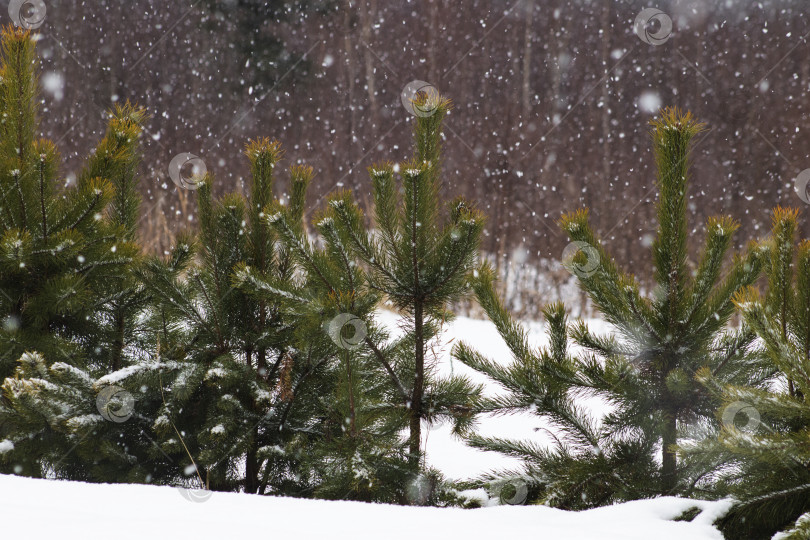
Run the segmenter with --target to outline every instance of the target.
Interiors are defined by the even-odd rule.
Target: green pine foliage
[[[2,283],[0,287],[0,307],[3,317],[3,328],[0,337],[4,352],[0,360],[0,378],[10,376],[15,369],[16,361],[26,350],[36,349],[51,359],[69,361],[83,353],[72,338],[92,333],[94,322],[86,318],[97,307],[91,291],[99,290],[106,275],[99,269],[123,264],[134,250],[124,245],[113,251],[117,239],[109,221],[101,218],[114,194],[114,187],[108,179],[91,176],[94,171],[89,168],[80,176],[75,188],[62,191],[57,188],[56,175],[59,157],[53,143],[36,137],[38,108],[37,85],[37,62],[30,34],[6,28],[3,33],[0,102],[5,120],[0,126],[0,205]]]
[[[439,96],[419,95],[414,106],[427,113],[416,118],[414,124],[415,151],[411,161],[395,166],[385,163],[372,167],[370,173],[372,182],[374,230],[366,231],[363,213],[357,205],[339,196],[330,202],[337,226],[348,239],[352,254],[367,267],[369,286],[380,293],[405,315],[408,325],[406,335],[383,349],[378,347],[379,357],[409,411],[409,428],[408,450],[411,469],[418,470],[421,457],[421,422],[447,418],[452,419],[459,431],[470,425],[469,405],[476,399],[478,389],[462,376],[439,380],[433,375],[427,352],[429,341],[438,335],[441,323],[453,317],[447,306],[469,289],[468,278],[475,261],[484,223],[483,216],[461,198],[451,201],[447,209],[447,220],[442,220],[439,202],[441,186],[441,128],[444,117],[450,107],[449,101]],[[395,179],[396,171],[402,175],[401,189]]]
[[[721,381],[745,381],[745,351],[753,336],[748,329],[727,333],[724,329],[733,310],[732,296],[758,278],[764,249],[754,246],[724,269],[724,262],[736,225],[729,217],[712,218],[707,225],[707,238],[695,273],[690,272],[687,262],[686,196],[688,183],[690,140],[704,128],[690,114],[667,108],[653,124],[652,140],[659,175],[658,232],[653,248],[656,288],[650,296],[643,296],[633,275],[620,271],[588,224],[584,209],[564,215],[559,223],[579,249],[566,263],[601,314],[616,330],[612,336],[593,335],[582,321],[569,328],[572,339],[585,351],[579,358],[569,358],[565,352],[567,333],[560,306],[548,307],[552,347],[547,351],[531,351],[520,328],[507,315],[493,292],[491,270],[482,269],[476,287],[479,300],[511,349],[514,364],[505,367],[484,358],[462,345],[455,350],[458,359],[507,386],[507,397],[485,403],[482,412],[506,412],[529,409],[552,423],[565,435],[548,449],[518,442],[471,438],[472,445],[521,457],[541,489],[540,500],[566,508],[584,508],[632,498],[669,494],[692,494],[707,471],[703,462],[677,461],[675,445],[694,426],[712,417],[719,403],[693,379],[700,368],[709,368]],[[612,408],[600,424],[576,403],[583,396],[598,397]]]
[[[733,301],[759,339],[755,355],[765,359],[766,364],[759,370],[767,374],[765,381],[754,377],[745,383],[729,384],[719,380],[714,373],[704,368],[698,374],[699,380],[724,402],[717,414],[719,423],[717,436],[683,447],[683,454],[694,458],[725,463],[728,467],[722,479],[739,502],[720,522],[723,532],[730,538],[770,538],[776,531],[792,524],[800,515],[810,513],[810,450],[807,445],[810,435],[810,324],[810,241],[796,242],[797,210],[778,208],[774,211],[772,233],[767,245],[769,253],[765,267],[768,287],[764,299],[753,286],[737,293]],[[801,531],[807,531],[807,517],[796,525],[792,538],[803,538]],[[752,365],[749,375],[758,372]]]
[[[279,306],[285,318],[295,330],[295,345],[306,369],[289,382],[290,402],[309,411],[309,420],[301,428],[301,434],[290,441],[287,452],[298,456],[310,484],[302,487],[316,497],[397,503],[403,501],[406,467],[405,450],[399,433],[407,424],[407,413],[396,389],[375,354],[376,344],[388,338],[374,323],[374,310],[381,296],[369,287],[365,271],[352,259],[348,236],[336,227],[333,209],[329,208],[314,220],[321,247],[311,241],[301,222],[301,205],[297,203],[288,206],[275,205],[265,211],[266,220],[294,261],[297,278],[291,283],[278,280],[247,264],[236,271],[235,282],[255,297]],[[303,193],[303,187],[293,183],[293,193]]]
[[[173,457],[181,471],[210,490],[244,490],[249,493],[264,492],[271,483],[287,481],[290,463],[277,449],[283,448],[288,410],[286,381],[307,368],[292,345],[294,329],[284,319],[277,306],[248,295],[231,281],[237,268],[246,264],[282,283],[292,277],[292,263],[288,252],[277,248],[273,234],[263,221],[263,209],[273,201],[274,170],[282,154],[280,143],[261,138],[248,144],[246,153],[251,164],[250,197],[232,193],[215,202],[210,194],[214,178],[209,174],[198,183],[200,231],[198,240],[182,236],[166,261],[154,258],[147,261],[141,276],[155,303],[150,322],[155,339],[153,361],[132,375],[160,393],[163,404],[154,425],[162,451]],[[293,169],[293,185],[307,185],[311,173],[308,169]],[[292,203],[300,213],[303,190]],[[244,475],[237,467],[244,460]]]
[[[593,379],[600,368],[597,362],[575,358],[568,351],[569,333],[564,306],[559,303],[546,306],[544,312],[548,325],[549,347],[538,349],[531,348],[524,328],[510,316],[496,293],[494,272],[487,264],[479,269],[474,285],[477,298],[510,349],[512,361],[506,365],[485,357],[464,343],[455,345],[453,355],[463,363],[484,374],[507,391],[480,401],[475,409],[477,413],[497,415],[528,412],[538,415],[545,423],[550,424],[552,444],[548,447],[532,442],[489,437],[473,434],[467,437],[467,443],[478,449],[502,453],[522,460],[522,465],[516,469],[492,471],[472,481],[472,486],[483,485],[497,495],[505,482],[525,484],[532,501],[564,509],[582,509],[650,496],[649,481],[659,473],[653,454],[655,446],[647,439],[610,437],[578,401],[592,391]]]
[[[135,453],[146,455],[133,424],[124,436],[113,422],[106,422],[94,405],[99,393],[107,385],[102,378],[132,360],[133,351],[129,348],[138,333],[135,314],[145,299],[139,286],[133,279],[132,270],[138,263],[140,249],[134,236],[139,202],[135,192],[139,139],[145,111],[128,105],[114,109],[110,117],[108,131],[71,188],[61,190],[57,176],[59,157],[53,142],[36,138],[39,111],[37,65],[33,38],[26,32],[5,27],[2,36],[0,103],[5,121],[0,124],[0,189],[0,316],[4,322],[0,334],[0,378],[4,379],[0,404],[0,439],[12,443],[14,450],[0,454],[1,470],[36,476],[51,474],[61,477],[100,481],[118,478],[145,478],[150,471],[134,471],[130,477],[125,462]]]

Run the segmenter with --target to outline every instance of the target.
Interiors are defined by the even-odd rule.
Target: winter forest
[[[0,8],[0,526],[0,537],[222,538],[237,535],[355,538],[744,539],[810,540],[810,136],[805,125],[810,115],[810,7],[805,1],[611,0],[250,0],[116,1],[7,0]]]

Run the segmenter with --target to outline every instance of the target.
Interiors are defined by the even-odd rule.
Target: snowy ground
[[[536,506],[500,506],[473,510],[406,507],[337,501],[320,501],[226,493],[186,493],[176,488],[121,484],[105,485],[33,479],[0,475],[0,538],[61,539],[65,540],[112,537],[118,540],[153,538],[193,539],[198,540],[232,538],[274,538],[378,540],[460,538],[471,540],[501,538],[505,539],[584,540],[683,540],[721,540],[722,536],[710,524],[728,505],[723,502],[704,502],[673,498],[639,501],[577,513]],[[705,510],[691,522],[675,522],[670,520],[694,505]]]
[[[100,485],[0,476],[0,538],[91,538],[111,535],[120,539],[149,537],[170,538],[218,539],[267,534],[277,537],[354,539],[471,538],[532,538],[578,540],[684,539],[703,540],[723,538],[710,524],[727,509],[729,502],[707,502],[669,497],[629,503],[582,512],[569,512],[538,506],[493,506],[472,510],[407,507],[206,492],[168,487],[132,485]],[[472,449],[450,434],[449,426],[439,424],[426,431],[425,445],[429,464],[443,471],[449,478],[468,479],[489,470],[518,465],[513,459]],[[460,317],[447,325],[440,344],[434,347],[438,373],[466,374],[476,382],[487,383],[487,379],[450,358],[450,348],[461,339],[496,361],[510,362],[509,351],[490,322]],[[483,434],[547,441],[541,428],[547,427],[535,416],[527,414],[483,418],[478,429]],[[546,337],[541,322],[527,324],[532,344],[545,345]],[[671,520],[693,506],[704,510],[691,522],[676,522]],[[396,332],[397,316],[389,312],[380,312],[378,321]],[[587,404],[597,417],[604,411],[604,405],[594,402]],[[609,331],[603,322],[588,321],[595,332]],[[490,384],[486,392],[498,392],[498,387]]]
[[[475,382],[485,384],[487,393],[499,393],[499,387],[484,376],[453,359],[450,354],[453,344],[459,341],[467,343],[492,360],[506,364],[511,363],[511,353],[491,322],[463,317],[459,318],[445,325],[440,345],[432,348],[437,358],[437,373],[448,375],[452,373],[466,375]],[[519,464],[518,460],[495,453],[486,452],[468,447],[459,439],[451,434],[450,424],[432,426],[424,431],[423,445],[426,450],[428,464],[440,469],[450,479],[469,479],[492,469],[513,468]],[[481,417],[477,431],[482,435],[535,441],[545,444],[551,439],[544,430],[551,427],[536,416],[528,414],[521,414]],[[543,323],[530,321],[526,326],[531,344],[537,347],[546,345],[548,340]],[[396,333],[398,321],[397,315],[388,311],[381,311],[376,319],[391,331]],[[606,404],[594,399],[583,403],[597,419],[606,412]],[[609,327],[603,320],[587,320],[590,329],[596,333],[608,333]]]

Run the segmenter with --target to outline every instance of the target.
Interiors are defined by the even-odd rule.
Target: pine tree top
[[[795,208],[778,206],[773,209],[772,221],[772,225],[775,230],[782,227],[787,226],[792,223],[794,226],[800,212]]]
[[[7,25],[3,25],[0,29],[0,38],[6,48],[12,47],[16,44],[34,43],[31,37],[31,30],[18,27],[13,24],[9,24]]]
[[[452,100],[439,94],[435,92],[419,92],[411,101],[414,110],[419,112],[420,116],[424,115],[424,117],[434,116],[443,117],[445,113],[451,110],[453,106]]]
[[[245,147],[245,153],[253,164],[258,160],[266,159],[270,164],[274,164],[282,158],[284,153],[280,142],[274,139],[272,140],[268,137],[261,137],[249,140]]]
[[[127,127],[133,125],[141,125],[149,116],[145,108],[136,105],[127,100],[124,105],[116,104],[109,115],[112,124],[118,126]]]
[[[652,135],[656,142],[674,134],[678,136],[685,137],[687,141],[696,135],[706,130],[706,124],[698,121],[689,110],[685,112],[676,106],[663,108],[659,112],[659,116],[650,121],[651,126],[653,126]]]

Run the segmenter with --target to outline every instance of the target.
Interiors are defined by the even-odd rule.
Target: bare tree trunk
[[[355,153],[356,143],[357,125],[354,100],[355,84],[354,51],[354,47],[351,38],[354,28],[353,6],[351,0],[345,0],[344,5],[343,21],[345,62],[347,86],[348,114],[348,118],[345,123],[346,129],[349,164],[350,169],[353,169],[357,164],[355,160],[356,152]]]
[[[522,83],[521,115],[524,125],[528,120],[530,112],[531,98],[531,58],[533,35],[533,26],[534,0],[527,0],[525,8],[525,26],[523,44],[522,72],[523,76]]]
[[[606,76],[602,88],[602,92],[601,101],[602,105],[601,124],[603,141],[602,148],[602,169],[603,181],[609,182],[611,173],[610,132],[610,77]],[[609,69],[608,63],[610,56],[610,2],[605,2],[604,6],[602,36],[601,59],[601,68],[606,74]]]
[[[374,63],[375,59],[371,51],[372,31],[372,23],[376,16],[377,8],[377,4],[376,0],[369,0],[366,9],[361,10],[360,14],[361,28],[361,35],[364,42],[364,53],[365,75],[368,99],[371,114],[372,128],[371,132],[376,140],[376,138],[379,128],[379,106],[377,98],[377,89]]]
[[[440,34],[439,25],[439,9],[438,0],[428,0],[429,8],[429,14],[428,18],[429,24],[428,44],[427,48],[428,62],[428,82],[431,84],[437,84],[438,72],[436,58],[436,42],[437,38]]]

